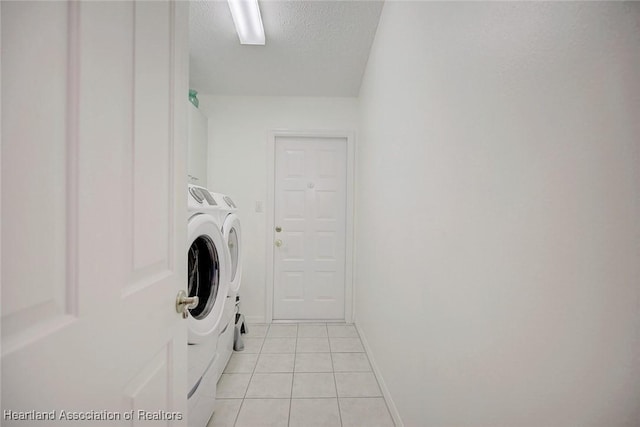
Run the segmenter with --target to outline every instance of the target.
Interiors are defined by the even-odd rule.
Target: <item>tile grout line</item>
[[[327,336],[329,341],[330,349],[330,356],[332,368],[332,372],[334,381],[334,385],[336,392],[336,401],[338,409],[338,417],[339,415],[340,426],[343,427],[342,415],[341,412],[340,399],[338,393],[337,387],[337,383],[335,367],[333,356],[334,352],[332,350],[331,346],[331,342],[329,338],[328,329],[328,325],[327,328]]]
[[[373,375],[377,385],[380,392],[380,396],[374,396],[377,397],[382,397],[388,412],[391,416],[391,412],[388,406],[386,399],[382,391],[382,387],[375,372],[373,372],[373,366],[372,366],[365,348],[364,349],[364,344],[356,327],[356,333],[361,344],[364,350],[365,357],[366,357],[372,369],[371,371]]]
[[[355,329],[364,351],[379,389],[385,406],[387,410],[387,412],[391,419],[392,424],[397,427],[396,419],[391,409],[384,390],[386,387],[383,388],[378,378],[378,374],[376,372],[377,368],[374,365],[367,350],[368,345],[365,345],[365,341],[361,336],[359,328],[354,324]],[[402,420],[399,425],[403,426]]]
[[[379,389],[381,389],[378,379],[373,370],[369,355],[363,345],[363,351],[358,351],[334,352],[333,350],[328,332],[328,325],[325,323],[324,327],[327,333],[327,339],[329,342],[329,356],[331,364],[331,371],[334,381],[340,426],[344,426],[341,409],[340,400],[340,396],[338,395],[335,362],[333,357],[334,353],[355,354],[359,353],[364,354],[369,366],[369,371],[352,370],[340,371],[340,373],[363,373],[368,372],[372,373],[374,377]],[[241,401],[238,411],[236,414],[232,425],[236,426],[239,420],[239,416],[246,402],[249,387],[254,376],[257,372],[258,362],[263,354],[264,347],[271,324],[266,329],[253,369],[243,397],[240,399]],[[287,426],[291,426],[291,421],[294,383],[296,371],[296,365],[299,352],[297,346],[300,336],[300,323],[296,325],[296,331],[294,343],[292,375],[291,391],[289,399],[289,406]],[[383,393],[379,396],[362,396],[357,399],[377,399],[382,398],[388,413],[390,411]],[[362,344],[362,340],[356,328],[356,337]],[[305,354],[321,354],[327,352],[319,352],[308,352]],[[322,399],[312,397],[304,398],[299,399]],[[324,373],[322,372],[305,372],[308,373]],[[275,371],[270,373],[280,373]]]
[[[290,424],[291,418],[291,413],[293,394],[293,389],[295,377],[295,362],[297,358],[297,347],[299,328],[299,324],[296,323],[296,339],[294,347],[294,365],[292,374],[291,391],[289,401],[289,413],[287,422],[287,426],[291,425]]]
[[[235,426],[238,420],[240,412],[244,404],[244,399],[241,399],[241,402],[237,412],[234,418],[233,423],[232,425]]]
[[[255,364],[251,373],[251,376],[247,385],[247,387],[245,391],[244,396],[242,399],[240,407],[234,421],[234,427],[237,423],[239,418],[240,412],[245,403],[246,395],[248,391],[251,381],[256,370],[258,361],[260,357],[266,338],[267,335],[270,328],[270,325],[268,325],[263,338],[262,343],[258,352],[258,356],[256,360],[256,364]]]

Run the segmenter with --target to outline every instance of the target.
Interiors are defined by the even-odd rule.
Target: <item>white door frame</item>
[[[266,276],[265,321],[269,323],[273,322],[274,262],[274,243],[275,238],[274,223],[275,195],[275,141],[279,137],[322,138],[346,138],[347,146],[346,196],[345,265],[345,322],[353,323],[353,273],[354,251],[354,187],[355,165],[355,135],[353,131],[328,131],[324,130],[312,131],[276,130],[269,132],[267,144],[267,190],[266,213]]]

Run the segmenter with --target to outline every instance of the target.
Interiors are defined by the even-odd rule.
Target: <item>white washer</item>
[[[229,253],[221,229],[220,219],[221,215],[219,208],[207,189],[189,184],[188,191],[188,276],[186,285],[189,296],[198,296],[199,302],[197,306],[189,310],[188,329],[188,426],[193,427],[204,427],[213,413],[216,394],[216,384],[220,376],[213,367],[217,364],[222,328],[229,311],[234,309],[235,304],[229,293],[229,271],[230,266]]]
[[[210,341],[211,335],[220,324],[224,313],[225,300],[229,293],[229,281],[230,261],[226,243],[221,229],[220,218],[220,209],[205,188],[189,184],[188,207],[188,274],[187,289],[189,296],[199,296],[199,306],[189,310],[189,344],[198,344]]]
[[[229,287],[228,296],[220,324],[221,331],[218,343],[216,359],[213,363],[212,369],[216,378],[220,377],[233,352],[236,311],[236,298],[239,289],[242,272],[241,231],[239,217],[235,214],[237,207],[229,197],[222,194],[211,192],[210,196],[214,199],[219,209],[218,213],[220,228],[229,257]]]

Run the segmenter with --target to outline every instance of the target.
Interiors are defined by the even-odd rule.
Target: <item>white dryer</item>
[[[228,296],[220,324],[220,333],[216,353],[216,357],[211,368],[215,378],[220,378],[233,352],[237,309],[236,304],[236,299],[240,285],[242,262],[240,242],[241,242],[241,232],[239,220],[235,212],[237,208],[229,197],[218,193],[210,193],[218,208],[218,217],[223,240],[229,259],[229,285]]]
[[[218,354],[222,328],[229,311],[235,309],[235,297],[229,294],[229,285],[230,257],[221,229],[219,207],[206,188],[193,185],[188,186],[188,277],[186,283],[188,296],[197,296],[199,300],[197,306],[189,310],[188,329],[188,427],[204,427],[213,413],[216,391],[216,384],[220,376],[213,367],[220,362],[216,360]]]
[[[211,193],[219,208],[219,217],[221,225],[221,230],[230,255],[230,293],[238,294],[240,286],[242,273],[242,233],[240,220],[237,214],[237,206],[229,196],[218,193]]]
[[[219,325],[224,313],[224,307],[229,290],[230,259],[220,222],[220,210],[215,200],[205,188],[189,184],[188,205],[188,271],[187,292],[189,296],[198,296],[199,302],[197,306],[189,310],[189,344],[198,344],[210,341],[211,335]]]

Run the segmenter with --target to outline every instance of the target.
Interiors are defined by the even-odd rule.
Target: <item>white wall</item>
[[[358,122],[356,98],[259,97],[241,97],[200,95],[200,109],[209,117],[209,140],[208,187],[215,191],[229,194],[239,207],[242,226],[245,257],[241,289],[242,310],[250,321],[263,322],[265,317],[265,300],[266,262],[265,258],[266,214],[255,212],[256,201],[266,204],[267,160],[267,141],[269,132],[275,130],[355,130]]]
[[[361,89],[361,123],[358,147],[356,319],[406,426],[512,426],[640,426],[640,26],[640,4],[558,3],[474,3],[386,2]]]

